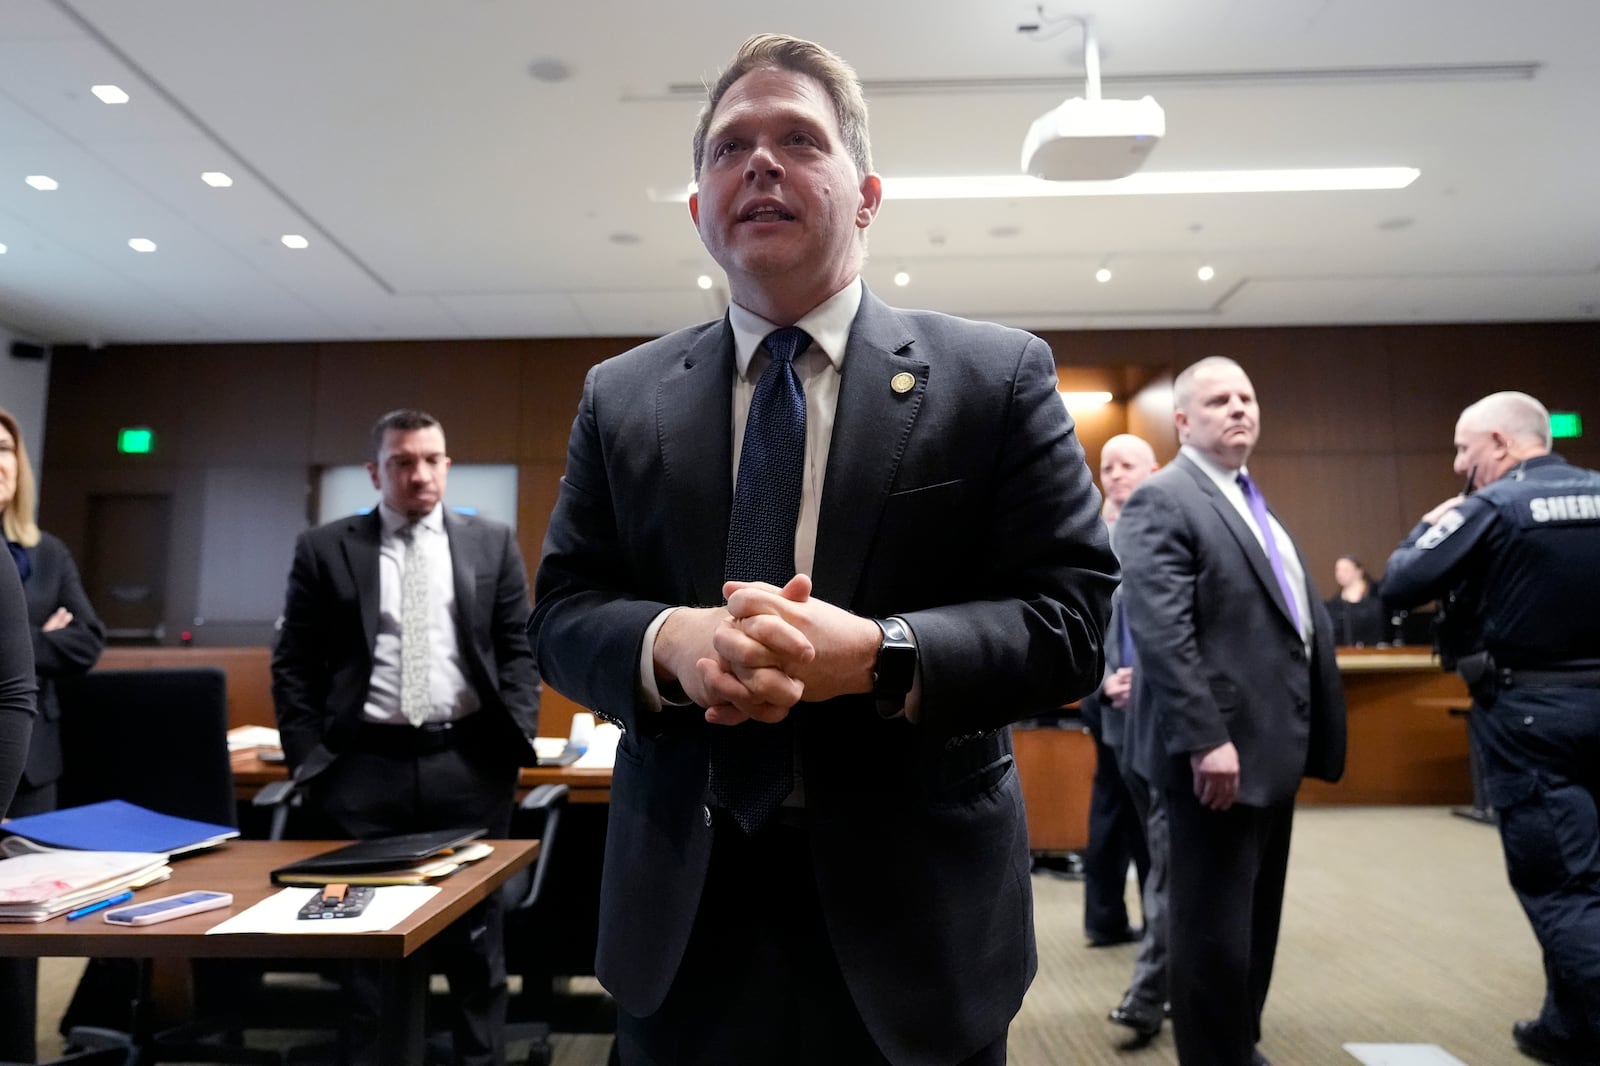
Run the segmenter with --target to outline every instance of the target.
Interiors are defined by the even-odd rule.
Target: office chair
[[[72,806],[120,798],[162,813],[230,826],[238,824],[227,738],[226,673],[217,667],[95,671],[60,682],[64,774],[59,786],[59,806]],[[233,1062],[253,1066],[278,1066],[283,1057],[201,1039],[202,1035],[229,1033],[227,1020],[190,1024],[149,1034],[137,1007],[149,982],[148,961],[96,959],[90,962],[61,1024],[70,1048],[91,1048],[108,1033],[125,1032],[138,1062]],[[199,960],[197,989],[205,991],[222,978]]]
[[[227,743],[226,674],[218,667],[96,671],[57,682],[62,711],[63,777],[59,783],[58,806],[67,807],[120,798],[162,813],[230,826],[236,825],[236,808]]]

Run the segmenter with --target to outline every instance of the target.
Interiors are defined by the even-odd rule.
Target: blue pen
[[[129,901],[133,898],[133,891],[125,891],[106,899],[68,912],[66,916],[67,920],[74,920],[121,903]]]

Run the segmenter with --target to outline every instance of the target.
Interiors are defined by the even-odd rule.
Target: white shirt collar
[[[1222,466],[1190,445],[1185,444],[1180,447],[1180,452],[1191,460],[1212,480],[1219,486],[1241,491],[1236,478],[1241,474],[1248,474],[1247,468],[1243,465],[1237,469],[1229,469]]]
[[[863,297],[863,287],[859,277],[803,316],[794,324],[805,330],[812,340],[812,348],[822,350],[837,372],[842,372],[842,364],[851,328]],[[754,355],[767,335],[780,327],[736,303],[730,303],[729,319],[734,335],[738,372],[741,377],[746,376]]]
[[[389,536],[396,536],[401,529],[411,524],[411,520],[404,515],[390,508],[386,503],[380,502],[378,508],[384,533]],[[421,527],[437,533],[444,532],[442,500],[426,515],[417,522]]]

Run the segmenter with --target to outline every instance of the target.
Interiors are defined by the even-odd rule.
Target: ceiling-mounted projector
[[[1138,100],[1102,99],[1100,91],[1099,50],[1090,20],[1082,16],[1066,16],[1050,19],[1051,26],[1029,25],[1018,28],[1041,39],[1054,36],[1065,23],[1083,27],[1086,97],[1071,98],[1033,122],[1025,138],[1021,158],[1023,172],[1047,180],[1114,180],[1126,177],[1138,169],[1165,132],[1164,111],[1149,95]],[[1040,28],[1049,28],[1046,37],[1038,37]]]
[[[1073,98],[1034,121],[1025,137],[1022,153],[1022,169],[1027,173],[1046,180],[1116,180],[1136,171],[1165,132],[1164,112],[1152,97],[1135,100]]]

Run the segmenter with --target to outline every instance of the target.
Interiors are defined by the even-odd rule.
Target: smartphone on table
[[[233,902],[232,893],[212,891],[193,891],[108,909],[103,917],[106,922],[119,925],[140,926],[154,924],[208,910],[230,906]]]

